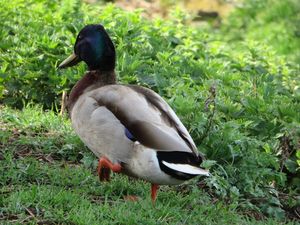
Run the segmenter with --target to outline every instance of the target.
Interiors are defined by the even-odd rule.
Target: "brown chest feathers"
[[[76,102],[81,95],[86,92],[89,91],[93,90],[100,87],[113,84],[117,84],[117,78],[114,70],[108,71],[93,70],[91,71],[87,71],[83,77],[75,84],[71,91],[68,104],[69,115],[71,115],[72,110]]]

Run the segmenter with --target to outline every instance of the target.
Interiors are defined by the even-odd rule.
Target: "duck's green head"
[[[74,51],[71,56],[70,56],[59,65],[59,68],[63,68],[70,67],[75,65],[81,61],[84,61],[88,66],[89,70],[110,70],[115,68],[115,61],[116,59],[115,48],[110,38],[102,25],[91,24],[84,27],[79,33],[74,47]]]

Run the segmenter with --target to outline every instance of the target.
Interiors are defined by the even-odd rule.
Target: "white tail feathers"
[[[162,161],[163,164],[171,169],[184,173],[194,175],[202,175],[209,176],[209,170],[204,169],[187,164],[181,164],[169,163],[165,161]]]

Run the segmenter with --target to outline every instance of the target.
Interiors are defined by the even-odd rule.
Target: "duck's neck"
[[[94,70],[88,71],[86,73],[74,86],[71,91],[69,98],[68,104],[68,108],[70,117],[71,117],[72,110],[76,102],[81,95],[87,92],[103,86],[114,84],[117,84],[117,79],[114,68],[113,70],[107,71]]]

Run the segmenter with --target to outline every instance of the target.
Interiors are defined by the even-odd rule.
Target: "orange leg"
[[[103,182],[105,180],[110,181],[110,170],[112,170],[114,172],[120,172],[121,170],[121,164],[115,165],[112,164],[109,160],[104,157],[103,157],[99,160],[98,169],[98,175],[101,182]]]
[[[155,184],[151,184],[151,194],[152,202],[154,202],[156,198],[157,192],[159,186]]]

